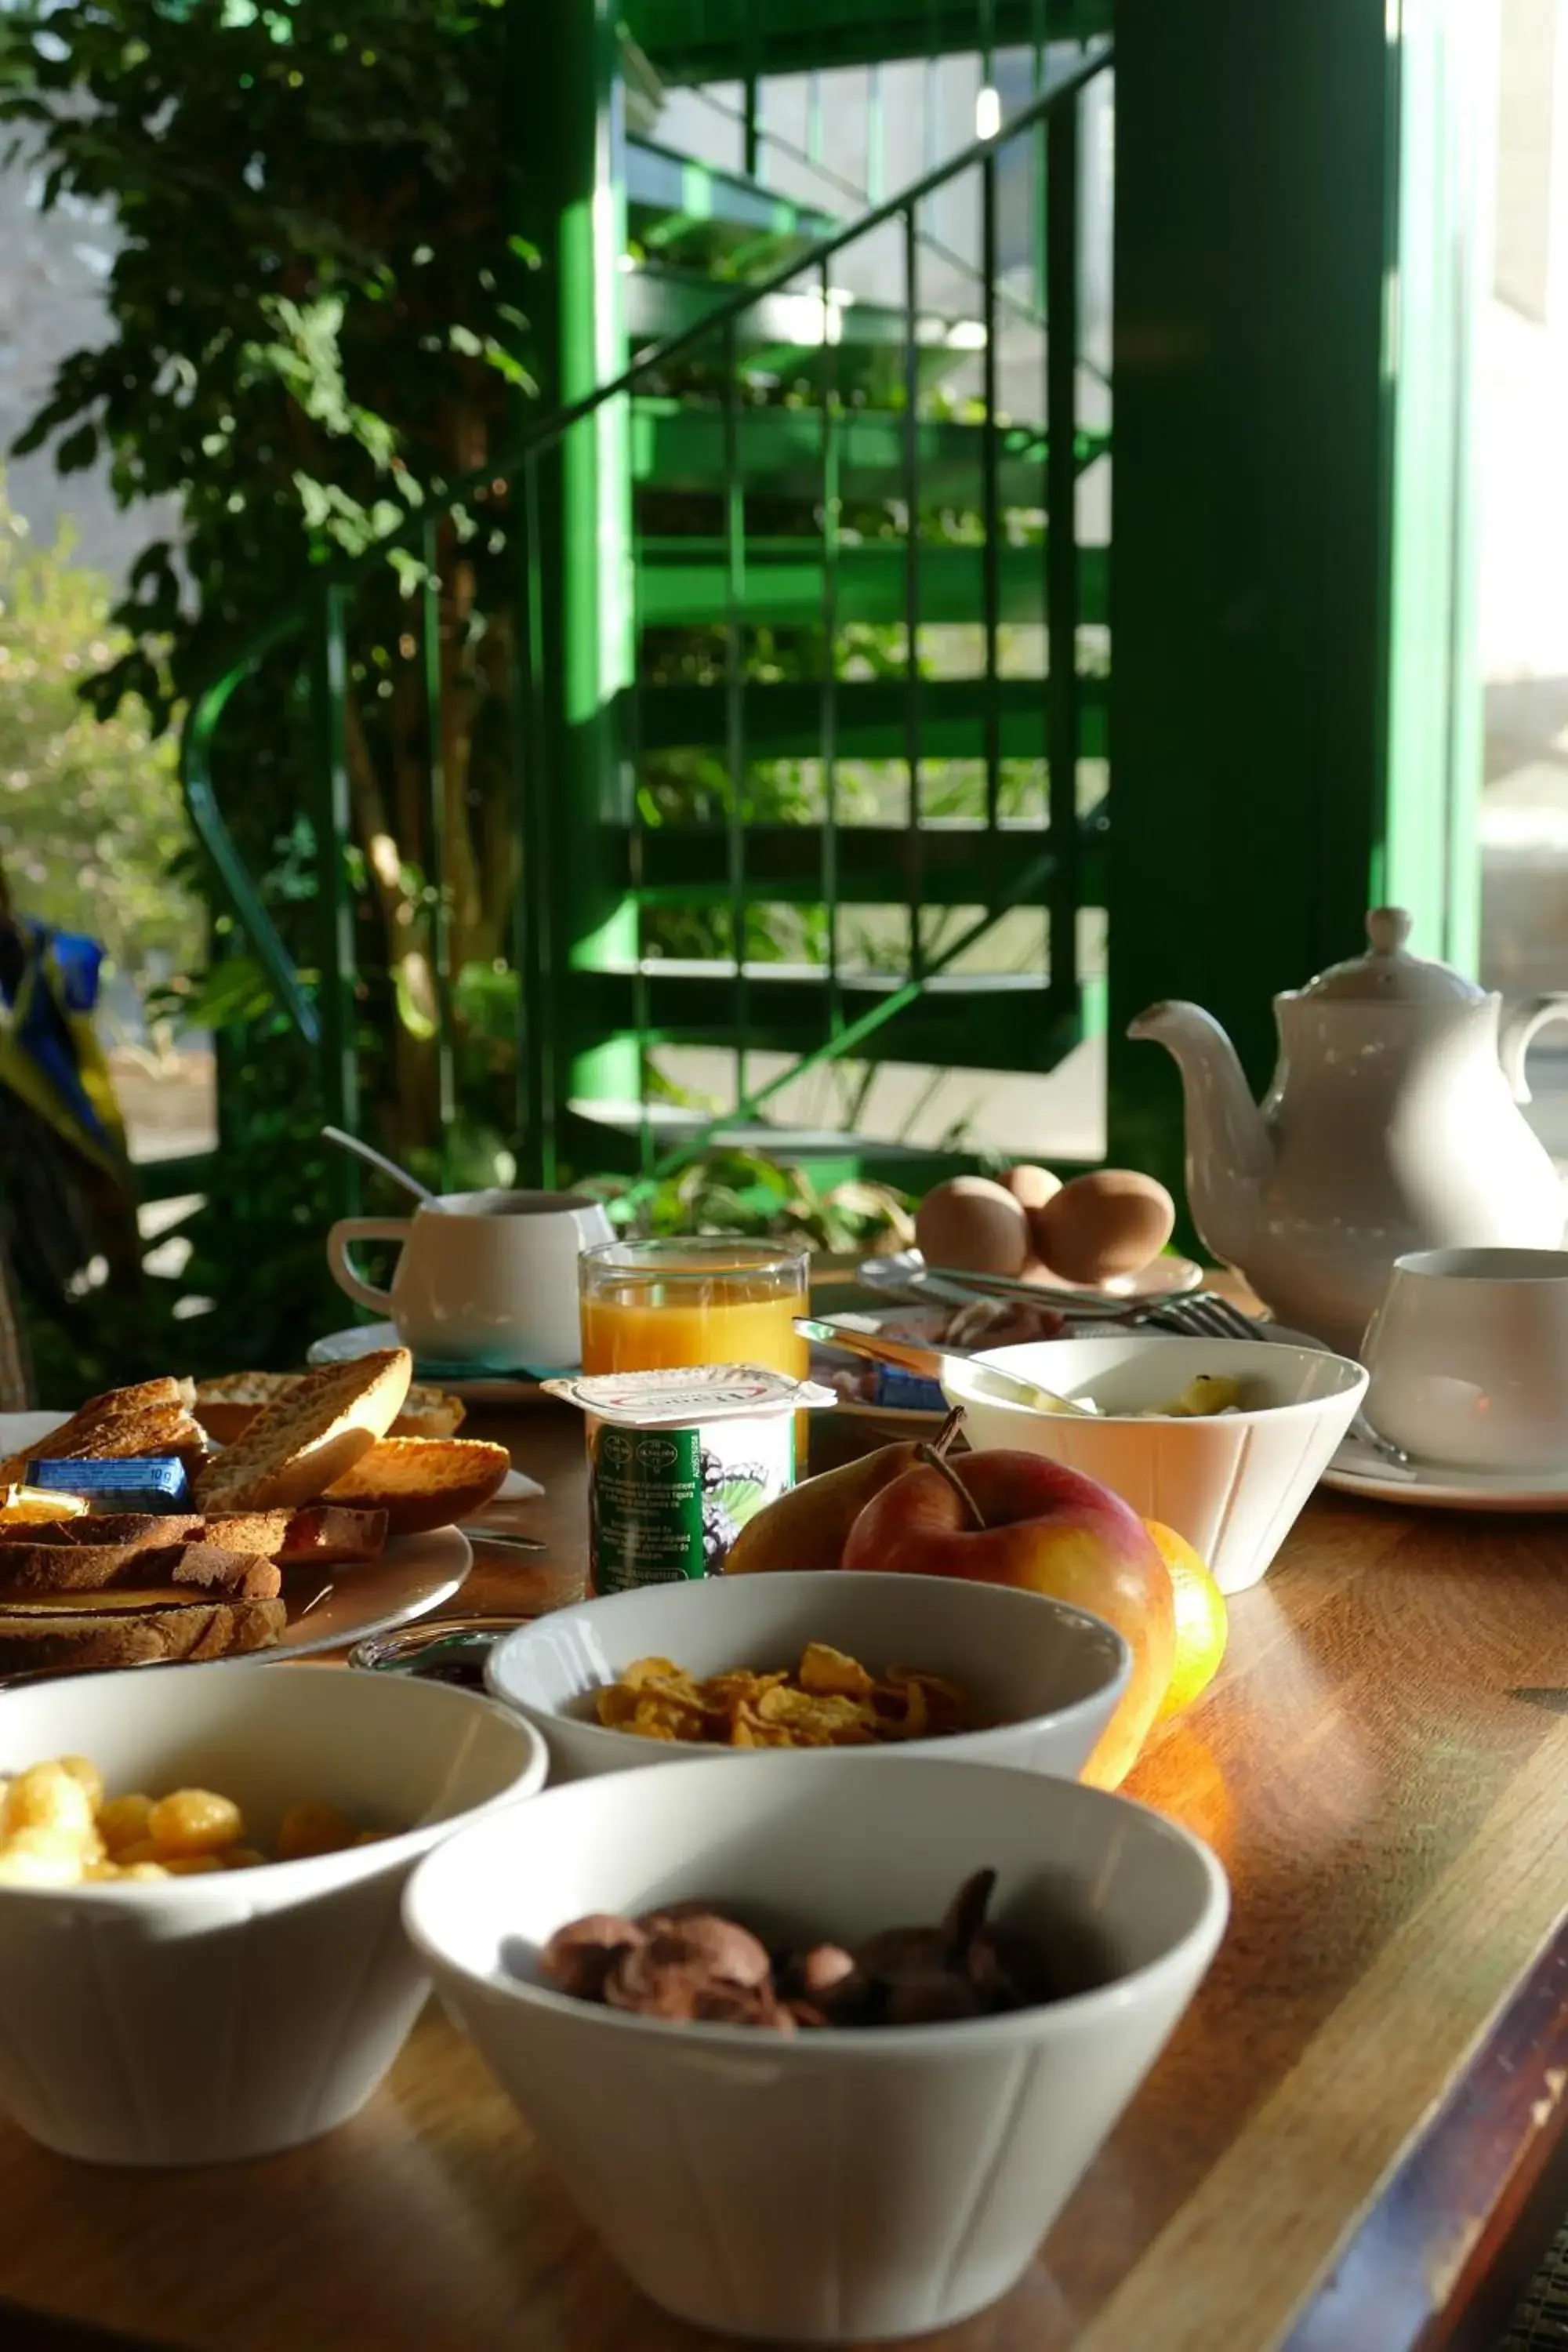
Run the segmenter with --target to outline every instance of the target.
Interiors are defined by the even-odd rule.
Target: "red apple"
[[[855,1518],[841,1559],[846,1570],[947,1575],[1014,1585],[1060,1599],[1106,1620],[1128,1640],[1134,1665],[1128,1688],[1081,1776],[1098,1786],[1116,1787],[1132,1764],[1168,1686],[1174,1655],[1173,1599],[1169,1572],[1140,1518],[1120,1497],[1096,1481],[1042,1456],[996,1449],[963,1455],[947,1466],[922,1463],[883,1486]]]

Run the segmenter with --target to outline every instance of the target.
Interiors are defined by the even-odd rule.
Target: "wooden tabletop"
[[[1177,2038],[1056,2227],[1025,2284],[992,2314],[926,2343],[953,2352],[1389,2352],[1447,2342],[1479,2310],[1497,2242],[1523,2216],[1538,2230],[1555,2195],[1568,2063],[1568,1949],[1555,1941],[1568,1870],[1568,1524],[1421,1514],[1321,1496],[1310,1507],[1267,1583],[1233,1603],[1231,1653],[1210,1694],[1153,1740],[1129,1789],[1209,1838],[1232,1874],[1234,1917],[1220,1954]],[[0,2296],[50,2317],[209,2352],[321,2347],[557,2352],[676,2352],[714,2342],[658,2315],[616,2273],[538,2157],[528,2132],[463,2042],[431,2012],[363,2116],[312,2147],[245,2167],[178,2175],[94,2171],[46,2155],[0,2124]],[[495,1553],[480,1560],[462,1600],[467,1610],[523,1611],[571,1598],[580,1584],[584,1526],[580,1423],[543,1407],[505,1425],[517,1459],[548,1491],[510,1514],[550,1545],[539,1564]]]

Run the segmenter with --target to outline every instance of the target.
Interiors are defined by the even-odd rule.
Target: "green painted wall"
[[[1390,889],[1409,898],[1426,952],[1473,948],[1479,690],[1473,658],[1468,428],[1469,321],[1484,285],[1487,159],[1494,110],[1481,66],[1491,0],[1303,0],[1123,1],[1118,11],[1115,494],[1111,594],[1110,1152],[1180,1179],[1179,1088],[1161,1049],[1124,1040],[1125,1023],[1149,1001],[1180,995],[1205,1004],[1229,1027],[1257,1087],[1267,1084],[1276,1045],[1269,996],[1360,946],[1363,908]]]

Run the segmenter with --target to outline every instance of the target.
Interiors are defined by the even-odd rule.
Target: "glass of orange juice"
[[[808,1250],[804,1246],[729,1240],[721,1236],[607,1243],[584,1252],[579,1261],[583,1370],[589,1374],[751,1362],[804,1380],[809,1370],[807,1343],[793,1330],[794,1318],[808,1313]]]

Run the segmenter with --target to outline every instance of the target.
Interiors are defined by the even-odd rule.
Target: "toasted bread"
[[[68,1595],[0,1607],[0,1673],[58,1668],[102,1669],[178,1660],[206,1660],[274,1645],[286,1629],[287,1612],[280,1598],[244,1598],[207,1601],[178,1588],[149,1589],[97,1595],[88,1607]]]
[[[273,1599],[281,1592],[280,1567],[264,1553],[232,1549],[215,1540],[186,1543],[171,1555],[151,1554],[144,1565],[150,1570],[165,1570],[174,1585],[197,1587],[206,1592],[244,1599]]]
[[[317,1504],[298,1511],[290,1517],[285,1537],[274,1554],[280,1566],[310,1565],[319,1567],[363,1561],[375,1558],[384,1548],[388,1532],[385,1511]],[[215,1531],[223,1522],[214,1521]]]
[[[187,1377],[163,1376],[137,1384],[107,1391],[86,1401],[76,1417],[82,1423],[102,1418],[118,1419],[143,1412],[175,1409],[188,1411],[195,1401],[195,1384]]]
[[[302,1375],[253,1372],[225,1375],[197,1384],[194,1415],[216,1444],[230,1445],[248,1432],[263,1408],[293,1391]],[[453,1435],[465,1419],[462,1401],[435,1387],[413,1384],[387,1434],[433,1437]]]
[[[207,1512],[234,1512],[283,1508],[312,1499],[342,1477],[390,1427],[406,1394],[413,1363],[407,1349],[374,1352],[351,1363],[325,1366],[305,1375],[262,1411],[245,1435],[209,1462],[195,1481],[195,1500]]]
[[[148,1549],[165,1548],[200,1537],[206,1524],[200,1513],[171,1513],[129,1512],[95,1514],[38,1524],[20,1523],[0,1527],[0,1575],[4,1575],[5,1556],[13,1549],[23,1545],[67,1548],[120,1545]],[[264,1545],[257,1544],[247,1549],[266,1549]]]
[[[67,1423],[19,1454],[0,1462],[0,1486],[23,1481],[28,1462],[35,1460],[121,1459],[151,1455],[178,1455],[189,1462],[199,1459],[205,1452],[205,1438],[188,1410],[194,1391],[190,1381],[164,1378],[90,1399]]]
[[[216,1513],[205,1516],[200,1528],[206,1540],[234,1550],[256,1553],[277,1559],[282,1549],[292,1515],[286,1509],[237,1513]]]
[[[454,1435],[465,1419],[465,1405],[460,1399],[439,1388],[423,1384],[412,1385],[404,1405],[387,1434],[393,1436],[448,1437]]]
[[[397,1536],[427,1531],[462,1518],[492,1498],[511,1467],[504,1446],[461,1439],[386,1438],[372,1449],[326,1493],[326,1501],[385,1511],[389,1535]]]
[[[211,1592],[269,1599],[281,1591],[280,1570],[264,1553],[242,1551],[200,1538],[198,1520],[194,1539],[71,1545],[11,1544],[0,1549],[0,1606],[13,1600],[34,1600],[51,1595],[103,1594],[129,1586],[195,1585]]]

